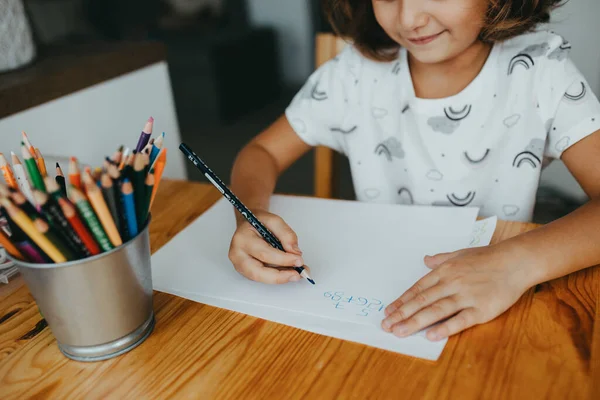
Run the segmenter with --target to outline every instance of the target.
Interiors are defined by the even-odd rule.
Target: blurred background
[[[279,116],[314,68],[315,33],[331,31],[321,13],[320,0],[0,0],[0,151],[6,153],[19,148],[19,132],[25,130],[40,149],[46,149],[46,157],[63,157],[78,153],[86,162],[97,163],[115,150],[117,143],[133,144],[150,114],[155,118],[155,133],[166,132],[170,152],[165,177],[205,181],[198,172],[182,159],[177,149],[179,141],[185,141],[227,182],[236,153],[242,146]],[[600,55],[596,41],[600,34],[600,0],[579,0],[569,2],[554,14],[550,28],[565,36],[573,44],[572,57],[596,93],[600,95]],[[544,170],[536,212],[536,222],[545,222],[568,212],[586,200],[585,194],[559,161]],[[313,194],[313,151],[284,173],[277,189],[280,193]],[[344,161],[342,170],[341,197],[354,199],[348,167]]]

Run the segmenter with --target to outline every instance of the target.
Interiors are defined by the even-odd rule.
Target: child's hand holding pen
[[[250,280],[271,284],[280,284],[299,281],[303,279],[292,267],[300,267],[304,265],[302,254],[298,246],[298,239],[296,234],[281,217],[263,210],[253,210],[254,215],[279,239],[284,248],[285,252],[279,250],[269,245],[244,218],[237,218],[237,229],[232,239],[229,251],[229,258],[238,272]],[[264,264],[291,268],[287,269],[272,268]],[[310,269],[305,267],[310,274]]]

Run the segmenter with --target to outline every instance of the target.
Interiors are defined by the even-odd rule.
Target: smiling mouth
[[[445,32],[446,31],[443,31],[439,33],[434,35],[418,37],[414,38],[407,38],[408,41],[414,44],[419,45],[423,45],[429,43],[438,38],[441,34]]]

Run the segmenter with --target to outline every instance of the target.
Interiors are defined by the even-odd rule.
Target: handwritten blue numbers
[[[344,292],[338,291],[334,292],[325,292],[324,297],[329,299],[336,309],[346,309],[358,316],[362,316],[366,317],[372,313],[380,312],[384,309],[384,305],[381,300],[373,298],[349,296],[345,295]]]

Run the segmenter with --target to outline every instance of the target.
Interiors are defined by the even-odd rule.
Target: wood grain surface
[[[0,288],[0,398],[105,399],[197,398],[208,399],[491,399],[598,399],[600,377],[599,276],[597,267],[543,284],[530,290],[510,309],[492,322],[472,328],[450,339],[440,359],[434,363],[316,334],[156,292],[154,302],[157,320],[155,331],[141,346],[118,358],[98,363],[84,363],[68,360],[59,351],[50,330],[46,327],[28,290],[20,279]],[[151,231],[152,250],[156,251],[222,196],[211,186],[181,181],[164,181],[161,185],[154,207]],[[493,241],[504,239],[536,227],[530,224],[499,222]]]

